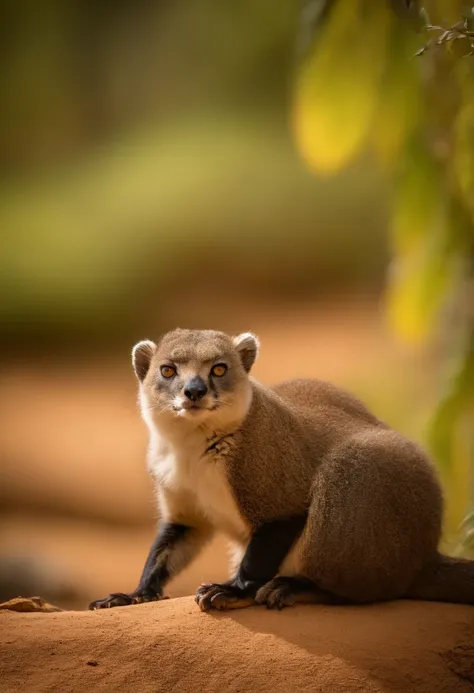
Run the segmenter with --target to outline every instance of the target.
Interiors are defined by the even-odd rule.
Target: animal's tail
[[[406,598],[433,601],[468,604],[474,604],[474,560],[454,558],[439,554],[433,562],[426,565],[410,588],[405,596]]]

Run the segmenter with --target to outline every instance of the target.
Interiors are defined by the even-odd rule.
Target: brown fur
[[[262,522],[308,512],[308,521],[294,551],[293,567],[288,574],[312,580],[327,600],[361,603],[404,597],[474,603],[474,562],[451,559],[437,555],[442,521],[442,495],[434,468],[421,448],[378,420],[359,400],[339,388],[319,380],[293,380],[268,389],[247,376],[257,352],[258,342],[249,334],[234,339],[218,332],[178,330],[165,336],[156,348],[150,341],[134,347],[134,365],[141,384],[141,409],[151,432],[150,467],[162,492],[161,508],[169,521],[185,518],[193,524],[222,529],[243,548],[251,530]],[[202,413],[178,415],[167,403],[176,401],[186,376],[200,373],[204,379],[215,359],[228,363],[228,374],[205,396]],[[169,385],[160,375],[160,365],[171,360],[184,369]],[[219,497],[219,482],[229,486],[229,517]],[[209,486],[197,487],[208,473]]]

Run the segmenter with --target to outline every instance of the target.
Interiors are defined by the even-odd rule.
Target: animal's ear
[[[156,344],[149,340],[144,340],[137,343],[132,350],[132,362],[135,373],[139,381],[143,381],[149,369],[151,359],[156,349]]]
[[[239,353],[242,363],[246,372],[249,372],[255,361],[258,354],[260,344],[258,339],[254,334],[247,332],[248,333],[243,333],[233,338],[233,342],[235,347]]]

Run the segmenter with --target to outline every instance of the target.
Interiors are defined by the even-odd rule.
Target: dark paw
[[[202,584],[197,590],[195,600],[199,607],[203,611],[207,611],[211,609],[226,610],[245,607],[255,603],[253,594],[248,591],[230,583],[219,584],[217,583]]]
[[[313,585],[308,581],[295,579],[288,577],[276,577],[259,589],[254,600],[259,604],[265,605],[270,609],[276,609],[281,610],[286,607],[289,607],[300,601],[313,601],[312,594]]]
[[[257,593],[256,598],[257,603],[266,605],[270,609],[276,609],[281,610],[286,607],[294,605],[296,599],[294,594],[293,594],[288,586],[282,586],[269,589],[267,590],[265,586]]]
[[[139,604],[153,601],[157,601],[163,598],[160,594],[146,591],[128,594],[124,593],[111,593],[108,597],[94,601],[89,606],[89,610],[94,610]]]

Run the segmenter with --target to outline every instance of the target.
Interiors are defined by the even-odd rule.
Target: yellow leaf
[[[300,152],[310,166],[323,173],[335,173],[347,164],[358,152],[364,143],[371,124],[374,109],[377,103],[379,83],[385,60],[386,48],[391,16],[386,3],[369,0],[339,0],[332,9],[312,54],[302,66],[297,76],[292,118],[295,137]]]
[[[385,72],[383,78],[383,88],[379,92],[379,99],[374,114],[371,136],[375,151],[381,164],[386,167],[393,166],[407,138],[419,121],[423,111],[423,93],[419,78],[420,74],[420,62],[412,59],[416,51],[416,41],[417,35],[407,29],[402,23],[394,22],[392,26],[389,55]]]
[[[416,252],[419,247],[432,232],[443,212],[444,200],[442,170],[427,149],[422,134],[412,138],[400,167],[394,199],[392,222],[392,242],[394,251],[398,256],[405,257],[409,254]]]
[[[454,127],[455,132],[453,166],[455,174],[462,192],[466,199],[470,199],[474,191],[474,154],[473,150],[474,144],[474,104],[468,102],[459,112],[456,119]]]
[[[452,279],[452,266],[441,252],[422,251],[395,263],[392,269],[386,300],[387,316],[390,324],[397,334],[408,343],[421,343],[429,336],[439,310],[443,303]]]

